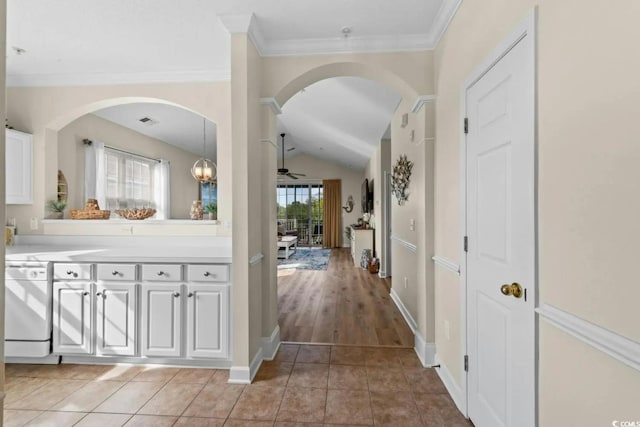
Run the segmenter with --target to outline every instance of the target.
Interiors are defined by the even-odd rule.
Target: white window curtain
[[[85,201],[88,199],[96,199],[101,209],[106,209],[105,186],[105,182],[104,178],[105,174],[105,147],[104,143],[93,141],[92,143],[85,146]]]
[[[168,160],[160,159],[154,168],[154,198],[157,211],[155,217],[157,219],[170,219],[170,164]]]

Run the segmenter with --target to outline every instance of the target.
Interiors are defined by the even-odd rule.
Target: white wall
[[[636,342],[640,342],[637,303],[640,299],[636,269],[638,251],[635,243],[640,240],[640,199],[637,195],[640,178],[637,120],[640,115],[640,56],[632,53],[638,51],[640,4],[634,0],[604,1],[504,0],[486,0],[482,2],[463,2],[436,51],[435,67],[437,96],[436,129],[436,254],[460,263],[459,185],[460,181],[459,144],[461,128],[460,92],[462,83],[490,52],[534,7],[538,5],[537,66],[539,273],[539,303],[552,305]],[[539,333],[539,425],[544,426],[579,425],[610,425],[613,420],[637,420],[640,373],[540,320]],[[462,380],[460,333],[460,281],[458,276],[439,267],[436,276],[436,338],[438,355],[460,385]],[[451,324],[450,339],[444,337],[444,320]]]
[[[120,149],[144,156],[159,159],[165,159],[170,161],[171,191],[171,219],[189,218],[189,212],[192,201],[198,199],[198,184],[191,175],[190,171],[193,164],[199,157],[194,154],[183,150],[159,140],[152,138],[91,114],[87,114],[75,120],[60,131],[58,137],[58,167],[64,174],[68,183],[68,200],[66,216],[70,209],[82,209],[85,203],[84,188],[84,159],[85,147],[82,141],[86,138],[95,141],[103,142],[108,146]],[[10,206],[8,211],[11,215],[12,210]]]
[[[353,211],[349,214],[342,210],[342,231],[346,227],[357,222],[358,218],[362,217],[361,200],[361,189],[365,176],[362,170],[348,168],[338,164],[305,154],[299,154],[286,160],[286,166],[290,171],[302,173],[306,174],[305,180],[341,179],[341,194],[342,202],[341,206],[346,206],[349,195],[353,197],[355,203]],[[285,179],[283,180],[278,180],[278,183],[292,183],[305,182],[301,179],[297,180]],[[346,238],[343,231],[342,236],[342,246],[348,246],[349,242]]]
[[[384,171],[390,172],[391,139],[382,139],[377,145],[376,149],[369,161],[365,170],[365,177],[371,182],[373,179],[373,193],[374,191],[373,209],[376,247],[376,255],[380,260],[381,269],[385,265],[386,251],[386,243],[383,239],[384,234],[384,225],[386,221],[384,207],[385,200],[384,187]]]

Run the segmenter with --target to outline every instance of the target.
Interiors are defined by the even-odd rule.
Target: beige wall
[[[349,195],[353,196],[355,204],[352,213],[347,213],[342,209],[342,229],[352,224],[357,223],[357,218],[362,217],[361,200],[361,188],[365,177],[363,170],[353,169],[306,154],[299,154],[286,160],[287,168],[292,171],[306,174],[305,180],[341,179],[341,206],[346,206],[346,202]],[[287,179],[288,180],[279,180],[278,183],[292,183],[305,182],[301,179],[296,181]],[[343,232],[342,234],[342,246],[348,246],[349,244]]]
[[[433,227],[433,216],[427,208],[432,209],[432,202],[427,203],[427,187],[433,186],[433,141],[432,126],[434,110],[431,105],[424,106],[416,113],[410,112],[414,102],[403,99],[394,115],[391,128],[391,171],[401,155],[406,155],[408,160],[414,163],[408,189],[408,200],[399,206],[396,196],[392,196],[392,239],[391,248],[393,288],[417,324],[418,332],[426,342],[434,343],[433,313],[434,309],[433,295],[434,283],[432,262],[428,261],[433,255],[433,239],[426,239]],[[409,117],[407,127],[401,127],[402,117],[407,112]],[[407,248],[401,241],[416,246],[416,251]],[[412,231],[410,221],[415,223]]]
[[[190,171],[192,166],[199,156],[103,119],[92,114],[87,114],[72,122],[60,131],[58,137],[58,168],[64,173],[68,183],[68,205],[66,216],[70,209],[82,209],[85,203],[84,186],[85,172],[84,168],[85,154],[85,147],[82,141],[86,138],[104,143],[109,146],[152,158],[169,160],[170,164],[171,190],[171,210],[170,219],[189,218],[189,212],[192,201],[198,199],[198,185],[191,175]],[[8,208],[8,215],[12,213],[12,207]]]
[[[386,199],[383,191],[384,185],[384,171],[390,171],[391,140],[387,139],[382,139],[378,144],[365,169],[365,177],[371,182],[373,179],[373,190],[374,194],[373,209],[375,233],[376,251],[376,257],[380,258],[380,264],[382,268],[385,265],[386,249],[386,243],[383,239],[384,233],[385,216],[384,205]]]
[[[538,4],[538,132],[539,304],[550,304],[636,341],[640,340],[637,318],[637,302],[640,298],[634,266],[638,255],[634,244],[640,239],[640,203],[635,195],[640,181],[637,118],[640,114],[640,56],[634,54],[640,34],[637,20],[640,15],[640,3],[630,0],[608,2],[501,0],[488,0],[481,2],[463,2],[436,51],[435,62],[437,102],[436,159],[436,253],[460,263],[459,181],[460,93],[462,83],[487,54]],[[542,323],[540,328],[539,415],[542,426],[569,425],[610,425],[612,419],[637,418],[637,405],[629,400],[629,395],[638,395],[640,374]],[[436,275],[436,338],[438,355],[461,385],[460,312],[460,281],[452,272],[439,270]],[[451,322],[451,341],[445,339],[442,332],[444,320]]]
[[[216,123],[218,134],[218,159],[231,159],[231,143],[230,86],[229,82],[214,82],[210,83],[185,83],[137,85],[111,85],[103,86],[11,88],[7,89],[7,116],[10,124],[16,128],[33,134],[34,150],[34,204],[11,207],[11,215],[16,217],[19,232],[23,234],[33,233],[38,234],[44,233],[42,226],[33,231],[29,229],[29,222],[31,217],[42,219],[47,213],[45,208],[47,200],[53,200],[56,196],[58,145],[58,131],[77,118],[96,110],[123,103],[142,102],[164,102],[186,108],[204,116]],[[223,226],[219,234],[224,233],[230,236],[231,208],[231,162],[218,161],[218,191],[219,209],[218,218],[224,223],[228,223],[229,227]]]

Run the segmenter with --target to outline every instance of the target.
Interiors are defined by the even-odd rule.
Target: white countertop
[[[82,238],[75,237],[71,238],[42,236],[39,238],[18,239],[17,245],[6,247],[6,262],[23,262],[27,261],[40,262],[144,262],[183,263],[232,263],[232,250],[229,239],[217,239],[193,237],[177,238],[150,238],[104,237],[86,236]]]

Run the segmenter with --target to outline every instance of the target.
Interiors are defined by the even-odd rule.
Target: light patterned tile
[[[309,388],[287,387],[284,394],[277,417],[277,421],[310,422],[323,422],[325,413],[327,390],[319,388]]]
[[[72,426],[84,417],[87,413],[73,412],[65,412],[45,411],[26,425],[30,427],[63,427]]]
[[[4,427],[19,427],[23,426],[41,414],[42,414],[42,411],[24,410],[17,410],[5,409],[3,422]]]
[[[198,394],[204,386],[204,384],[183,383],[168,383],[143,406],[138,412],[139,414],[154,415],[171,415],[180,416]]]
[[[119,413],[126,413],[131,414],[135,413],[154,395],[162,388],[163,383],[143,382],[129,382],[122,387],[95,409],[94,412]]]
[[[42,386],[21,399],[11,403],[7,403],[7,407],[11,409],[22,409],[45,410],[50,408],[77,390],[85,385],[88,381],[80,380],[74,380],[52,379]]]
[[[227,385],[207,384],[184,412],[182,415],[193,417],[202,417],[227,418],[235,405],[245,386],[228,384]]]
[[[121,414],[99,413],[89,413],[77,423],[74,427],[120,427],[124,425],[132,416],[131,414]]]
[[[62,411],[90,412],[124,385],[124,382],[106,381],[92,381],[82,387],[52,407],[51,410]]]
[[[171,416],[164,416],[142,415],[135,415],[124,425],[127,427],[172,427],[177,420],[177,417]]]

